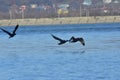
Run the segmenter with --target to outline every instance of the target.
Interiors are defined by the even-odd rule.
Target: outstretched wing
[[[51,34],[53,38],[60,41],[65,41],[61,39]]]
[[[0,28],[2,31],[6,33],[10,36],[11,36],[11,33],[1,28]]]
[[[16,30],[17,30],[19,25],[17,24],[14,30],[13,29],[13,34],[15,34]]]

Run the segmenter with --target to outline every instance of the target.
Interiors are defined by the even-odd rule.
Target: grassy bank
[[[116,23],[120,22],[120,16],[98,16],[94,17],[95,16],[91,17],[69,17],[55,18],[47,18],[33,19],[18,19],[4,20],[0,20],[0,25],[3,26],[10,26],[18,24],[23,25],[48,25],[63,24],[81,24],[96,23],[115,23],[116,21]]]

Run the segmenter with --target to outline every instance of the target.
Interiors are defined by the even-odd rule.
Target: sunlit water
[[[119,80],[120,78],[120,23],[117,23],[113,24],[90,24],[64,25],[60,25],[38,26],[23,26],[19,27],[18,31],[16,32],[17,34],[14,38],[8,39],[8,34],[7,36],[4,32],[0,31],[0,80]],[[85,40],[86,45],[82,46],[79,42],[75,43],[68,43],[61,45],[57,45],[58,41],[52,38],[50,34],[53,34],[63,39],[70,39],[71,36],[79,37],[83,37]],[[14,27],[1,27],[9,31],[13,31]]]

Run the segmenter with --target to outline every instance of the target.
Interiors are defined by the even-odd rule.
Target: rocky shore
[[[0,25],[3,26],[12,26],[17,24],[25,26],[26,25],[50,25],[65,24],[83,24],[98,23],[116,23],[120,22],[120,16],[93,16],[91,17],[69,17],[55,18],[46,18],[32,19],[14,19],[4,20],[0,20]]]

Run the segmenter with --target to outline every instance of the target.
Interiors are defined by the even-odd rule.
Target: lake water
[[[0,80],[119,80],[120,78],[120,23],[111,23],[107,24],[86,24],[64,25],[59,25],[37,26],[22,26],[18,28],[16,36],[10,39],[8,39],[8,34],[7,36],[4,32],[0,31]],[[70,39],[71,36],[79,37],[83,37],[85,40],[86,45],[82,46],[79,42],[75,43],[68,43],[61,45],[57,45],[58,41],[52,38],[50,34],[53,34],[63,39]],[[13,31],[14,27],[1,27],[9,31]]]

